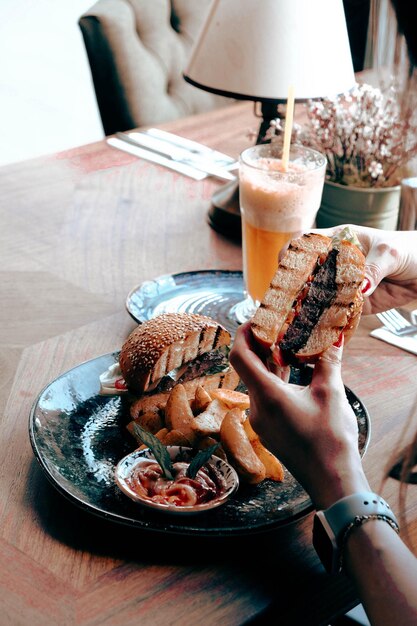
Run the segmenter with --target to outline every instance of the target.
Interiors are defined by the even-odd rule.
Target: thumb
[[[343,341],[340,345],[333,345],[325,351],[315,366],[312,379],[312,384],[321,384],[323,383],[329,385],[332,383],[339,383],[341,380],[341,367],[343,352]]]

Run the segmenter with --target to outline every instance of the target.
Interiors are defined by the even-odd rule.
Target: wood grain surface
[[[167,273],[201,269],[241,269],[241,246],[213,231],[206,222],[211,196],[221,183],[209,177],[200,183],[111,148],[104,141],[0,169],[0,288],[1,310],[0,339],[0,523],[0,625],[93,625],[190,626],[195,624],[233,626],[243,624],[266,610],[280,624],[323,624],[358,603],[349,583],[343,576],[327,577],[311,545],[311,515],[274,532],[224,539],[160,535],[124,527],[92,515],[66,500],[48,481],[33,456],[28,435],[28,416],[39,391],[55,377],[83,361],[118,349],[135,324],[124,307],[128,292],[143,281]],[[369,331],[379,324],[374,317],[364,318],[356,336],[345,350],[344,381],[361,398],[371,414],[372,439],[364,461],[372,486],[378,490],[388,457],[396,446],[416,397],[417,357],[369,337]],[[259,126],[250,104],[240,104],[165,125],[167,129],[234,155],[254,142],[248,133]],[[417,488],[413,486],[407,496],[407,523],[411,538],[417,546]],[[390,479],[382,491],[396,509],[398,485]]]

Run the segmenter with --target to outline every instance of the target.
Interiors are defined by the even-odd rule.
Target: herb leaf
[[[196,476],[198,471],[208,460],[213,454],[220,444],[218,442],[204,450],[200,450],[192,460],[189,465],[186,472],[186,476],[192,479]]]
[[[337,247],[341,242],[341,241],[346,240],[355,245],[362,251],[363,251],[362,247],[356,234],[349,226],[345,227],[338,232],[333,235],[332,239],[332,243],[333,247]]]
[[[173,471],[173,465],[167,448],[161,443],[159,439],[139,425],[136,422],[133,426],[134,433],[142,440],[144,444],[150,448],[162,470],[164,477],[170,480],[174,480]]]

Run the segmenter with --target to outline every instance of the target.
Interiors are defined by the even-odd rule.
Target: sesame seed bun
[[[144,322],[133,331],[122,346],[119,361],[122,373],[128,388],[136,394],[140,395],[156,384],[164,376],[169,372],[191,361],[200,355],[230,344],[231,338],[230,334],[226,329],[211,318],[197,314],[181,313],[165,313]]]

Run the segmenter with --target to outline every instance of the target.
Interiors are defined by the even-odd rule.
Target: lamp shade
[[[214,0],[192,52],[188,66],[184,73],[185,80],[202,89],[230,97],[260,101],[286,101],[289,85],[293,85],[296,100],[300,100],[334,95],[349,90],[355,83],[354,73],[342,0]]]

